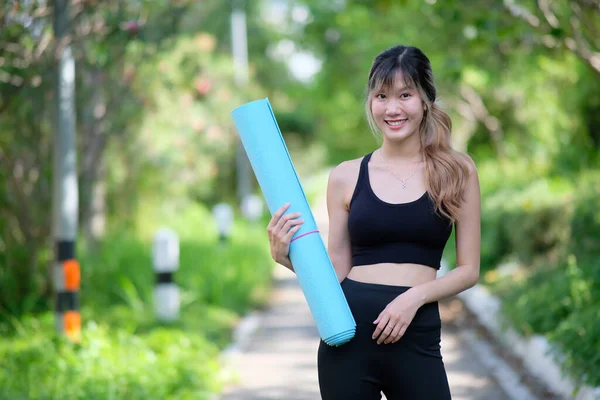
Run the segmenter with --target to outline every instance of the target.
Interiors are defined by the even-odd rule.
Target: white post
[[[252,223],[256,223],[263,213],[263,201],[261,197],[253,194],[248,194],[250,195],[245,196],[242,202],[242,206],[241,208],[243,216]]]
[[[166,322],[176,321],[179,317],[180,300],[179,289],[173,278],[173,273],[179,268],[179,240],[177,234],[173,231],[167,228],[160,228],[154,236],[152,254],[153,262],[153,266],[156,276],[155,295],[154,297],[155,313],[158,320]]]
[[[219,234],[219,239],[221,243],[227,242],[231,236],[231,232],[233,227],[234,217],[233,211],[231,206],[225,203],[220,203],[215,205],[213,209],[213,216],[216,220]]]

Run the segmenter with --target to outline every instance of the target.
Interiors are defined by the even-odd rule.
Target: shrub
[[[572,207],[570,206],[572,187],[569,183],[561,179],[542,179],[521,190],[506,189],[493,195],[485,200],[482,209],[482,260],[482,264],[492,263],[492,267],[499,264],[507,259],[515,257],[526,263],[532,261],[536,256],[558,250],[566,245],[569,238],[568,226],[572,216]]]
[[[527,335],[534,334],[541,334],[557,345],[565,357],[558,360],[570,375],[594,385],[600,385],[600,358],[596,356],[600,343],[600,330],[597,323],[600,309],[600,261],[578,262],[574,254],[554,265],[540,265],[529,278],[518,283],[511,281],[504,283],[504,290],[496,288],[502,299],[504,313],[518,331]]]
[[[527,335],[538,334],[546,336],[560,351],[562,355],[559,362],[568,374],[583,382],[596,386],[600,385],[600,326],[596,323],[600,317],[600,191],[600,172],[592,171],[581,174],[576,185],[569,185],[560,180],[546,180],[535,182],[523,191],[508,190],[495,194],[485,202],[486,208],[482,216],[482,262],[492,262],[486,268],[493,268],[501,261],[512,257],[527,266],[515,274],[492,284],[492,288],[502,300],[504,313],[517,330]]]
[[[80,251],[79,259],[82,267],[81,312],[84,325],[82,342],[75,346],[54,335],[54,314],[50,312],[18,318],[5,312],[0,327],[0,399],[205,399],[220,389],[218,350],[230,342],[232,330],[241,314],[264,303],[270,286],[272,265],[266,235],[262,226],[250,226],[242,221],[237,222],[230,243],[219,243],[211,216],[203,207],[192,207],[175,210],[174,214],[156,214],[137,231],[133,228],[111,232],[95,252]],[[181,290],[181,319],[169,325],[155,321],[153,309],[154,273],[151,260],[151,233],[164,224],[176,230],[180,237],[180,266],[174,277]]]
[[[575,197],[575,208],[574,213],[569,230],[571,234],[569,246],[569,252],[573,254],[579,259],[598,259],[600,256],[600,173],[592,173],[583,176],[579,184],[580,189]]]
[[[146,335],[134,336],[125,331],[98,326],[94,323],[86,324],[81,345],[73,345],[61,339],[53,338],[45,333],[53,326],[38,326],[34,320],[30,320],[21,335],[10,342],[4,341],[0,345],[0,399],[103,399],[207,399],[209,394],[219,389],[220,384],[217,378],[216,348],[199,334],[176,332],[166,329],[156,329]]]

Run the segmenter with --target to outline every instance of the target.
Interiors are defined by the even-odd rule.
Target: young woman
[[[437,98],[430,61],[417,47],[395,46],[379,54],[372,64],[367,85],[366,114],[373,133],[383,139],[381,147],[361,158],[343,162],[331,171],[327,189],[327,202],[329,217],[328,252],[357,324],[356,336],[341,347],[331,347],[321,342],[318,351],[318,370],[321,395],[324,400],[363,400],[380,399],[382,391],[389,400],[450,399],[450,391],[440,349],[441,324],[437,301],[471,288],[478,281],[480,258],[480,194],[477,172],[473,161],[466,155],[453,150],[450,145],[451,119],[436,104]],[[288,207],[284,206],[275,213],[267,228],[273,260],[294,271],[288,255],[290,239],[303,222],[297,212],[281,217]],[[454,226],[456,239],[457,267],[441,278],[437,278],[442,253]]]

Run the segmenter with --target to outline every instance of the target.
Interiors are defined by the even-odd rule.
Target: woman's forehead
[[[385,76],[376,76],[374,88],[377,90],[385,89],[386,90],[410,90],[415,88],[414,82],[406,75],[399,69]]]

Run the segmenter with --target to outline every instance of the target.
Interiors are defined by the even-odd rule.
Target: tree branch
[[[540,21],[538,17],[533,14],[528,10],[524,7],[516,3],[515,4],[515,0],[504,0],[504,4],[511,14],[516,17],[524,21],[533,27],[538,28],[540,27]]]
[[[459,111],[464,115],[468,115],[470,114],[484,125],[489,132],[493,142],[495,143],[498,155],[502,157],[504,153],[502,142],[503,138],[503,132],[500,121],[490,113],[481,97],[473,88],[463,84],[460,89],[460,94],[469,106],[470,109],[468,113],[463,106]]]
[[[516,3],[515,0],[504,0],[504,5],[512,15],[524,21],[537,30],[541,35],[546,36],[551,29],[556,29],[560,27],[559,19],[551,11],[549,0],[538,0],[538,8],[544,16],[545,23],[542,23],[540,19],[524,7]],[[571,17],[569,23],[573,36],[566,34],[562,39],[562,43],[568,50],[572,52],[589,65],[596,72],[600,75],[600,53],[591,49],[591,45],[587,40],[580,32],[580,17]],[[546,40],[542,37],[540,41],[545,47],[552,48],[553,44],[552,41]],[[581,0],[587,6],[586,0]],[[572,2],[571,7],[575,6]],[[576,15],[577,11],[573,10]]]
[[[558,20],[554,14],[552,12],[550,8],[549,1],[547,0],[538,0],[538,6],[539,8],[542,12],[548,24],[554,28],[558,28],[560,25]]]

